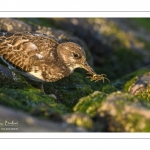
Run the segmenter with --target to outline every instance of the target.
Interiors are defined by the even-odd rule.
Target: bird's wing
[[[39,63],[45,60],[50,54],[52,52],[55,50],[58,44],[58,42],[56,38],[47,36],[42,34],[21,33],[13,33],[15,34],[9,33],[0,33],[0,56],[5,60],[14,66],[17,67],[21,68],[25,71],[29,71],[34,63]]]

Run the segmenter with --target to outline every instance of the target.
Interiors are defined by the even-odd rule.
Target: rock
[[[77,113],[73,113],[71,114],[72,113],[64,115],[63,116],[62,118],[69,124],[72,124],[78,126],[78,127],[82,127],[89,130],[92,130],[93,126],[93,124],[92,120],[87,114]]]
[[[123,88],[125,92],[129,92],[130,94],[134,95],[139,98],[142,98],[145,102],[145,100],[148,101],[150,100],[150,94],[149,96],[150,86],[150,77],[149,66],[147,66],[145,67],[140,69],[135,72],[132,73],[127,75],[128,76],[124,77],[124,81],[122,80],[121,82],[125,82]]]
[[[78,102],[74,107],[73,110],[76,112],[85,113],[92,117],[97,114],[97,110],[101,105],[102,101],[103,101],[107,94],[103,93],[104,92],[94,91],[93,93],[88,96],[80,98]]]
[[[7,18],[3,18],[1,19],[0,20],[0,29],[1,31],[14,32],[19,32],[26,31],[31,32],[33,30],[31,26],[22,21],[15,19]]]
[[[12,110],[14,109],[9,109],[5,107],[0,106],[0,132],[86,132],[86,130],[82,128],[78,127],[72,126],[66,123],[67,122],[55,123],[55,122],[42,119],[37,118],[29,115],[20,111]]]
[[[2,75],[6,77],[7,76],[9,78],[13,78],[12,72],[7,68],[3,66],[0,64],[0,71],[1,75]]]
[[[135,83],[132,84],[129,89],[129,92],[134,95],[138,95],[140,93],[145,92],[149,92],[148,88],[150,85],[150,73],[145,73],[147,74],[144,74],[138,77]]]
[[[127,93],[118,92],[110,94],[102,104],[98,111],[99,111],[99,115],[107,118],[107,122],[109,131],[114,132],[118,132],[116,131],[123,132],[138,132],[145,131],[149,132],[150,130],[150,109],[148,102],[143,103],[143,101]]]

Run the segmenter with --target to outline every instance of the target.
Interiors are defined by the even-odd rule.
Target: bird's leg
[[[45,94],[44,87],[42,82],[39,82],[39,87],[41,91]]]
[[[39,87],[44,94],[46,94],[44,90],[44,87],[42,82],[40,82],[39,85]],[[53,94],[49,94],[49,97],[53,98],[55,100],[58,98]]]

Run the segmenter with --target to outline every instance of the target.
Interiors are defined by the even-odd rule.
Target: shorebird
[[[59,42],[55,37],[49,36],[44,34],[23,32],[13,33],[6,33],[2,32],[4,33],[0,33],[0,56],[3,61],[8,65],[9,69],[15,70],[17,71],[24,76],[25,76],[33,80],[41,83],[41,88],[44,92],[43,86],[43,82],[54,82],[68,76],[77,68],[82,68],[86,70],[88,74],[92,75],[87,77],[90,78],[95,81],[107,79],[105,74],[97,75],[89,65],[86,60],[86,55],[83,49],[78,44],[71,42],[59,43]]]

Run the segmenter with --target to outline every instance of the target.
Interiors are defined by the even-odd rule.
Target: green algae
[[[116,92],[117,91],[116,87],[112,84],[114,83],[112,83],[105,85],[104,87],[103,85],[102,92],[104,93],[111,94],[109,93]]]
[[[129,114],[124,123],[124,126],[127,121],[128,123],[127,125],[126,123],[126,128],[128,129],[125,129],[129,132],[149,132],[150,130],[150,120],[145,119],[143,116],[136,113],[131,113],[133,114]]]
[[[142,90],[135,95],[137,97],[143,99],[143,101],[150,101],[150,85],[148,85],[148,87],[144,90]],[[148,104],[147,105],[150,109],[150,104]]]
[[[80,113],[72,113],[64,115],[63,114],[63,119],[69,124],[75,125],[81,127],[83,127],[89,130],[92,130],[93,126],[93,121],[92,120],[88,115]]]
[[[101,105],[102,101],[103,101],[107,94],[97,91],[95,91],[95,92],[91,94],[88,96],[80,98],[78,103],[74,106],[73,110],[76,112],[85,113],[89,115],[89,116],[93,116],[96,115],[97,111],[97,110]]]
[[[136,113],[129,113],[131,114],[127,114],[123,116],[121,115],[116,117],[116,121],[120,123],[120,126],[124,128],[124,131],[129,132],[149,132],[150,130],[150,120],[149,120],[145,118],[141,115]],[[122,130],[121,128],[120,130]]]
[[[44,94],[37,89],[32,88],[24,89],[16,89],[4,88],[0,88],[0,104],[15,108],[15,109],[23,111],[27,111],[30,113],[35,115],[36,113],[34,112],[38,110],[40,112],[42,108],[38,106],[40,106],[44,107],[44,106],[48,108],[47,111],[53,113],[64,114],[70,111],[71,110],[62,104],[57,103],[51,98],[48,95]],[[45,117],[45,115],[38,115],[41,116]]]
[[[71,108],[78,102],[79,98],[83,97],[84,96],[88,95],[93,92],[96,88],[96,85],[98,89],[99,87],[99,83],[92,82],[88,79],[86,77],[85,71],[83,74],[81,70],[80,69],[78,73],[78,71],[76,71],[68,77],[54,83],[46,83],[45,86],[45,91],[50,94],[50,92],[54,94],[58,97],[59,102],[60,102],[66,105]],[[102,83],[101,83],[102,85],[104,84]],[[79,72],[81,71],[81,73]]]
[[[137,77],[145,73],[149,72],[149,69],[143,68],[144,69],[140,69],[131,73],[127,74],[119,79],[115,81],[113,82],[115,83],[113,83],[116,88],[120,90],[122,90],[126,92],[128,92],[129,88],[132,84],[136,82]]]
[[[122,131],[131,132],[135,132],[150,131],[149,124],[148,124],[150,121],[148,115],[146,118],[146,115],[145,110],[147,112],[149,108],[149,106],[148,108],[149,102],[144,101],[141,99],[127,93],[120,92],[116,92],[109,95],[106,98],[103,102],[102,108],[101,106],[98,111],[98,113],[99,115],[103,114],[107,120],[108,130],[112,132],[118,132]]]
[[[126,78],[128,78],[128,80],[126,80],[125,85],[124,83],[123,89],[125,92],[129,92],[130,87],[135,84],[135,83],[137,80],[139,76],[149,74],[149,69],[143,69],[139,70],[130,74],[125,77],[124,76],[124,80]],[[150,101],[150,93],[149,95],[150,91],[150,85],[147,85],[146,89],[140,90],[137,94],[136,92],[135,97],[137,97],[141,99],[141,101]],[[146,105],[150,108],[148,104]]]
[[[150,30],[150,18],[132,18],[133,21],[138,24],[138,26],[146,28],[148,30]]]

